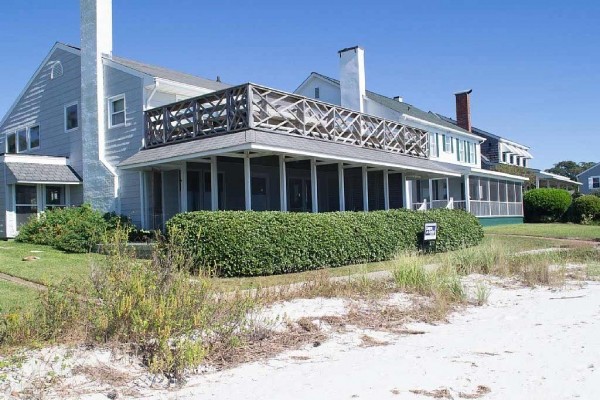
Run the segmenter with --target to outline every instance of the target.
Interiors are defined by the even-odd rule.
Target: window
[[[438,152],[437,139],[437,134],[431,133],[429,138],[430,152],[430,157],[437,157],[439,156]]]
[[[522,166],[525,167],[527,167],[527,159],[525,158],[523,158],[522,162]]]
[[[458,140],[457,141],[457,145],[458,149],[457,154],[458,161],[463,162],[465,161],[465,149],[466,141]]]
[[[119,95],[109,99],[109,127],[112,128],[120,126],[125,124],[125,95]]]
[[[475,145],[474,143],[469,143],[469,163],[473,164],[477,164],[476,156]]]
[[[27,150],[27,129],[17,130],[17,152],[22,152]]]
[[[36,216],[38,212],[37,197],[37,187],[28,185],[15,185],[15,205],[17,228],[26,223],[31,217]]]
[[[502,153],[502,160],[505,164],[507,161],[507,153]]]
[[[16,133],[12,132],[6,135],[6,152],[10,154],[12,154],[16,153]]]
[[[39,126],[33,126],[29,128],[28,132],[29,150],[39,148],[40,144],[40,131]]]
[[[320,89],[319,87],[315,87],[314,92],[314,97],[315,99],[319,99],[320,97]]]
[[[453,149],[452,141],[452,137],[447,135],[443,135],[444,148],[444,152],[451,153],[452,153],[452,147]]]
[[[74,130],[79,127],[78,122],[78,103],[76,103],[65,106],[65,130],[66,132]]]
[[[39,148],[40,144],[40,127],[37,125],[26,128],[21,128],[14,132],[10,132],[6,134],[6,147],[5,152],[8,154],[13,154],[25,152],[25,151]]]
[[[46,208],[48,209],[64,207],[66,206],[65,195],[63,186],[46,186],[45,200]]]
[[[596,177],[590,177],[589,180],[589,188],[592,189],[596,189],[600,188],[600,177],[598,176],[594,176]]]

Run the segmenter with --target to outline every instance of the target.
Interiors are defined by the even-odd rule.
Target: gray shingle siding
[[[64,119],[64,106],[80,100],[80,60],[79,56],[58,48],[50,56],[49,61],[33,79],[31,84],[0,128],[0,152],[5,152],[5,134],[21,127],[40,125],[40,148],[25,152],[24,154],[30,154],[60,156],[66,156],[70,158],[70,163],[78,174],[82,174],[81,137],[79,129],[65,134]],[[63,67],[63,75],[54,79],[50,79],[51,61],[60,61]]]
[[[593,167],[586,171],[585,171],[577,177],[578,181],[582,183],[581,190],[582,193],[587,194],[600,189],[594,189],[589,187],[589,177],[600,177],[600,163]]]
[[[105,93],[107,98],[125,94],[126,114],[126,125],[110,129],[107,120],[106,147],[106,158],[115,168],[120,162],[138,152],[142,144],[144,120],[143,107],[143,82],[141,78],[105,65]],[[141,224],[140,185],[139,176],[137,172],[119,170],[119,190],[120,212],[131,217],[134,223]],[[105,106],[107,118],[110,118],[108,99]]]

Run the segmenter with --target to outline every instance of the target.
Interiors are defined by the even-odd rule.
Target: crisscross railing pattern
[[[296,135],[427,158],[428,152],[428,136],[426,131],[399,123],[297,95],[251,84],[245,84],[146,111],[146,144],[147,148],[203,137],[247,129],[255,129],[277,133]]]

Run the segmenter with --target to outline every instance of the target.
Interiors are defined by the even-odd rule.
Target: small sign
[[[424,232],[424,241],[432,241],[437,240],[437,223],[425,223]]]

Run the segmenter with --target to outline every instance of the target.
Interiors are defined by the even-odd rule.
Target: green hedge
[[[593,195],[584,195],[574,200],[571,206],[570,212],[570,216],[573,222],[580,223],[588,223],[594,221],[600,221],[600,198]]]
[[[388,260],[401,250],[418,250],[425,222],[438,222],[437,250],[446,251],[479,244],[483,237],[483,230],[477,219],[471,214],[458,210],[436,210],[425,212],[401,210],[367,212],[299,213],[269,212],[203,211],[176,215],[167,224],[167,231],[170,237],[177,238],[183,250],[194,254],[194,268],[215,267],[221,276],[251,276],[289,273],[366,262]]]
[[[572,197],[566,190],[549,188],[528,190],[523,197],[525,218],[526,222],[555,222],[560,220],[569,208],[572,201]]]
[[[83,253],[92,251],[103,239],[106,232],[115,230],[118,225],[122,227],[130,227],[131,223],[125,218],[112,213],[104,214],[93,209],[88,204],[77,207],[59,208],[45,211],[39,218],[33,217],[27,223],[20,227],[16,240],[20,242],[52,246],[63,251],[75,253]]]

